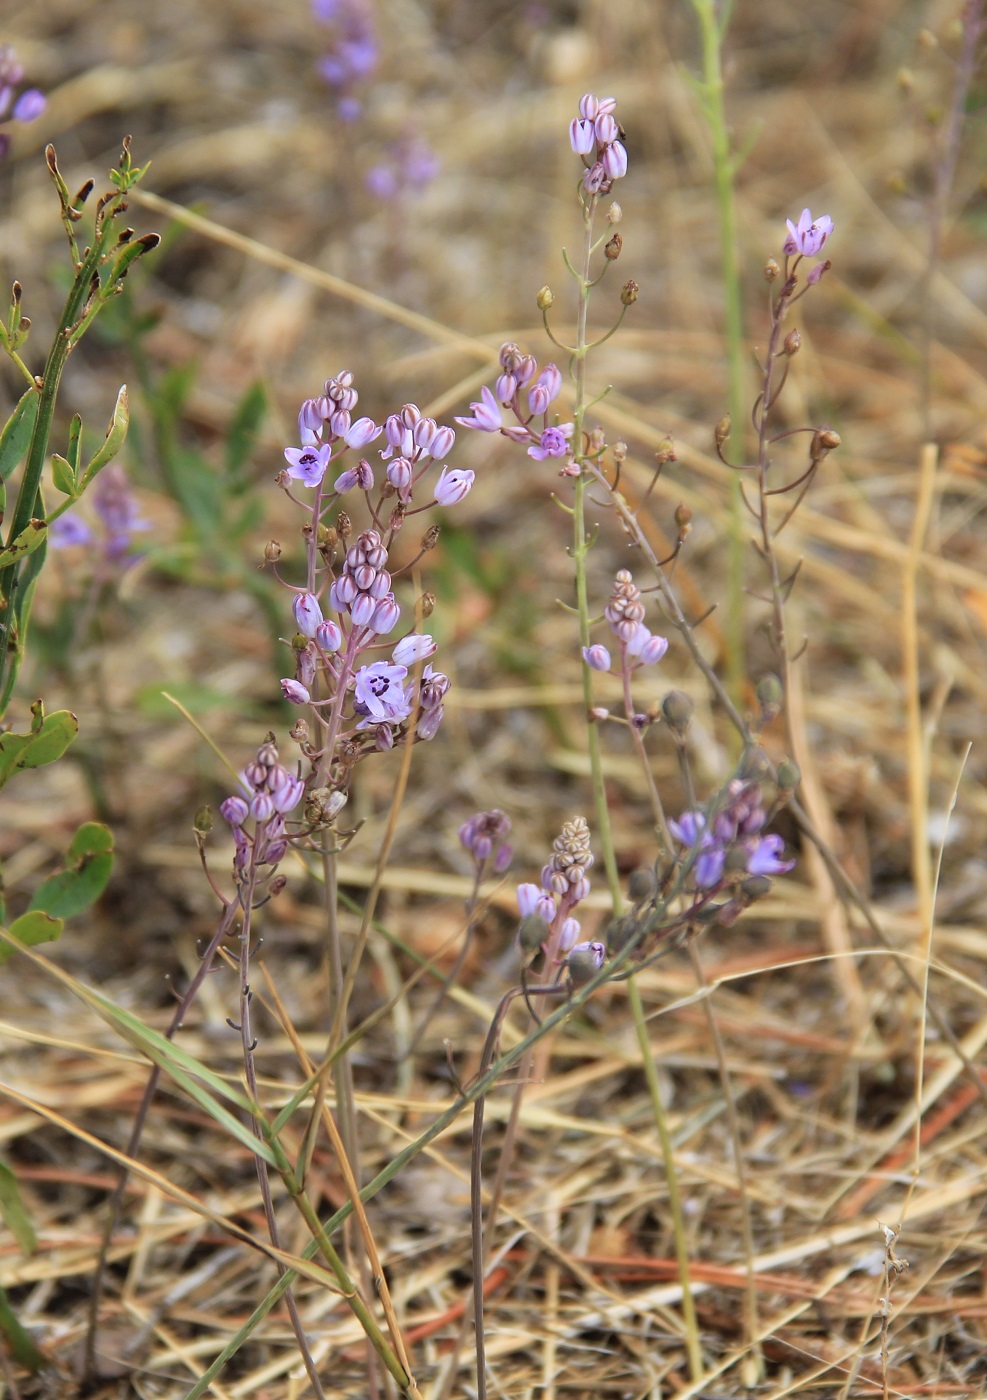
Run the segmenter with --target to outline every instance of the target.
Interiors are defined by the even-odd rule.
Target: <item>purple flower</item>
[[[668,823],[671,832],[685,847],[691,847],[697,843],[706,826],[706,818],[702,812],[695,810],[687,810],[676,820],[671,818]]]
[[[340,474],[333,483],[334,490],[341,494],[345,493],[354,488],[367,492],[372,491],[374,484],[373,470],[365,459],[361,459],[356,467],[348,469]]]
[[[700,852],[695,863],[695,878],[698,889],[708,889],[714,887],[721,879],[725,864],[726,852],[724,847],[712,844],[713,837],[708,836],[703,839]]]
[[[73,513],[62,516],[53,521],[48,533],[49,541],[54,548],[64,548],[91,543],[93,539],[93,531],[87,523]]]
[[[643,665],[655,664],[663,658],[668,649],[669,642],[666,638],[653,634],[651,634],[638,653],[639,659]]]
[[[228,824],[234,827],[241,827],[249,814],[248,804],[242,797],[236,795],[226,798],[220,805],[219,811],[222,817]]]
[[[810,210],[806,207],[802,212],[797,225],[790,220],[786,220],[789,236],[785,241],[783,251],[788,256],[796,254],[807,256],[815,256],[820,252],[833,230],[833,221],[827,214],[813,221]]]
[[[530,916],[535,912],[542,895],[542,891],[538,885],[528,882],[517,885],[516,895],[519,912],[522,919]]]
[[[608,650],[603,644],[596,644],[582,649],[582,656],[587,665],[593,670],[600,672],[609,672],[611,668],[611,658]]]
[[[354,679],[355,711],[369,719],[397,723],[407,718],[412,707],[405,693],[404,682],[407,675],[407,667],[381,661],[359,668]]]
[[[457,416],[455,421],[465,427],[487,432],[498,432],[502,425],[501,410],[490,389],[484,385],[481,391],[481,402],[471,402],[472,417]]]
[[[785,873],[795,867],[795,859],[785,860],[781,858],[784,847],[783,838],[775,833],[761,838],[750,847],[747,868],[750,875],[771,875]]]
[[[460,503],[471,489],[475,476],[473,470],[452,469],[444,467],[434,487],[434,499],[441,506],[447,507]]]
[[[544,460],[548,458],[559,458],[567,455],[569,451],[569,441],[573,428],[573,424],[569,423],[554,427],[548,427],[543,430],[538,443],[528,448],[528,455],[537,460]]]
[[[338,651],[342,644],[342,631],[336,622],[331,620],[325,620],[317,626],[314,638],[321,650],[328,654],[332,654]]]
[[[593,121],[585,118],[572,120],[570,124],[570,142],[575,155],[587,155],[596,149],[596,135]]]
[[[307,688],[292,678],[282,678],[280,682],[282,693],[285,699],[294,704],[301,705],[309,703],[311,696]]]
[[[328,467],[332,448],[327,444],[313,445],[298,449],[285,448],[284,455],[289,464],[287,475],[308,487],[318,486],[322,481]]]

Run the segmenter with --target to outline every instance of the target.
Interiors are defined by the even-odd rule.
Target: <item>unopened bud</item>
[[[764,267],[764,276],[766,281],[770,283],[777,279],[780,274],[780,266],[774,258],[769,258]]]
[[[731,433],[732,423],[729,415],[724,415],[716,424],[714,432],[714,438],[717,450],[721,450],[729,438]]]
[[[623,216],[621,205],[615,201],[611,203],[606,216],[608,224],[615,225],[621,221]]]
[[[658,876],[653,866],[643,866],[635,869],[631,874],[628,880],[628,894],[633,903],[637,904],[651,898],[658,892]]]
[[[566,961],[566,966],[571,980],[574,986],[580,986],[590,982],[602,968],[606,957],[606,946],[601,942],[594,941],[578,944],[571,950]]]
[[[785,338],[783,345],[783,351],[786,356],[791,357],[798,353],[801,345],[801,336],[798,329],[792,329]]]
[[[554,302],[554,294],[550,288],[546,285],[541,288],[538,293],[536,298],[536,302],[538,309],[544,312],[550,309]]]
[[[674,515],[678,533],[678,542],[683,543],[691,531],[692,525],[692,511],[686,504],[680,503],[676,508]]]
[[[282,548],[279,542],[275,540],[271,540],[264,546],[264,563],[271,564],[278,562],[282,555]]]
[[[750,745],[744,751],[738,766],[738,775],[747,782],[760,781],[770,777],[772,771],[770,761],[764,749],[758,745]]]
[[[638,298],[639,290],[638,284],[634,280],[629,280],[622,289],[621,294],[621,303],[625,306],[629,306],[635,303]]]
[[[795,792],[801,783],[801,773],[797,764],[791,758],[785,758],[779,762],[776,771],[776,779],[779,789],[783,792],[788,793]]]
[[[526,960],[533,958],[550,937],[551,931],[548,924],[544,918],[537,914],[530,914],[521,921],[517,935],[518,944]]]
[[[841,437],[835,432],[828,429],[823,429],[815,432],[813,436],[810,448],[810,461],[815,465],[824,459],[828,453],[841,445]]]
[[[606,244],[604,250],[605,257],[610,261],[615,261],[619,258],[622,248],[622,238],[619,232],[615,231]]]
[[[762,723],[770,723],[781,711],[784,698],[783,686],[779,678],[772,673],[768,673],[759,680],[756,687],[756,695],[761,711]]]
[[[628,914],[615,918],[609,923],[606,933],[606,942],[611,955],[615,955],[630,943],[635,936],[637,931],[636,921],[632,915]]]
[[[765,896],[772,889],[772,882],[770,878],[763,875],[748,876],[740,885],[740,891],[743,897],[750,903]]]
[[[674,733],[680,736],[684,736],[690,726],[694,705],[690,697],[682,691],[677,689],[669,692],[661,702],[661,709],[665,720]]]

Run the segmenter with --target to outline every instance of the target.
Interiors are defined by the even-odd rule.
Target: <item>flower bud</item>
[[[791,758],[785,758],[779,762],[776,771],[776,778],[779,789],[785,793],[795,792],[801,783],[801,774],[798,766]]]
[[[621,302],[625,307],[634,304],[638,298],[639,290],[638,284],[633,280],[629,280],[622,289],[620,298]]]
[[[607,928],[606,937],[607,946],[611,954],[615,955],[630,943],[637,933],[637,925],[633,915],[627,914],[611,920]]]
[[[650,866],[643,866],[635,869],[631,874],[628,880],[628,895],[633,903],[637,904],[654,897],[658,890],[658,878],[655,869]]]
[[[601,942],[594,941],[577,944],[568,955],[566,965],[571,980],[574,986],[584,985],[593,979],[603,966],[606,956],[606,946]]]
[[[548,924],[543,917],[536,913],[532,913],[523,918],[518,929],[517,938],[520,949],[527,959],[534,957],[548,940],[551,932]]]
[[[681,502],[675,509],[674,517],[678,533],[678,542],[683,542],[688,537],[692,527],[692,513],[690,508]]]
[[[760,678],[756,687],[756,697],[761,710],[761,724],[771,723],[782,710],[784,699],[784,693],[782,683],[776,675],[769,673]]]
[[[662,701],[661,708],[665,721],[677,736],[684,737],[690,725],[694,706],[693,702],[687,694],[678,689],[668,692]]]
[[[553,291],[546,285],[541,288],[538,293],[536,298],[536,302],[538,309],[544,312],[551,308],[555,300]]]

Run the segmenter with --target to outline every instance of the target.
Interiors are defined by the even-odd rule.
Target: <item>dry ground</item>
[[[121,851],[110,894],[48,955],[158,1026],[215,913],[191,841],[191,814],[228,791],[222,765],[159,692],[178,694],[237,765],[267,730],[291,724],[276,698],[281,659],[254,580],[265,538],[294,528],[271,484],[300,399],[347,366],[376,417],[413,398],[443,418],[465,410],[505,338],[548,356],[533,295],[544,282],[566,294],[559,249],[578,237],[566,125],[582,90],[615,93],[629,143],[620,274],[641,284],[640,301],[590,377],[616,387],[598,419],[630,444],[629,489],[640,494],[665,432],[680,448],[650,499],[649,531],[662,542],[679,500],[691,504],[695,528],[675,578],[694,616],[724,597],[726,473],[711,454],[712,426],[724,411],[723,323],[708,138],[690,82],[699,57],[688,5],[644,0],[581,4],[379,0],[380,63],[360,123],[342,126],[314,66],[324,38],[304,1],[143,4],[7,1],[2,28],[51,102],[0,169],[1,276],[20,279],[41,346],[57,302],[60,229],[40,150],[52,140],[71,186],[109,166],[128,131],[152,193],[180,209],[134,200],[134,225],[166,232],[164,252],[132,281],[128,314],[157,318],[134,354],[120,331],[91,339],[69,369],[64,407],[101,426],[120,381],[135,386],[135,428],[127,460],[148,520],[147,553],[83,634],[61,632],[21,688],[78,712],[83,736],[67,762],[4,794],[0,839],[8,887],[30,889],[85,817],[109,821]],[[687,957],[659,962],[641,980],[677,1154],[708,1377],[689,1382],[663,1168],[623,989],[603,994],[557,1038],[547,1077],[528,1089],[487,1321],[497,1395],[811,1395],[975,1396],[986,1389],[984,1073],[959,1062],[895,964],[807,855],[751,918],[699,945],[740,1117],[746,1183],[739,1182],[715,1056]],[[987,493],[983,86],[974,83],[933,293],[931,419],[922,419],[923,285],[937,126],[951,99],[959,9],[942,4],[738,2],[725,71],[734,141],[747,150],[737,188],[750,343],[764,336],[762,264],[804,204],[835,218],[831,273],[807,304],[786,409],[792,423],[827,420],[843,437],[785,538],[785,559],[804,561],[791,606],[792,635],[807,639],[795,697],[810,803],[885,930],[976,1067],[987,1035],[982,961],[987,953],[984,505]],[[418,754],[379,913],[391,936],[430,956],[458,934],[470,881],[454,832],[473,810],[501,806],[515,822],[515,878],[535,878],[562,820],[590,808],[573,629],[555,601],[568,592],[567,522],[552,502],[555,477],[500,441],[462,435],[456,456],[479,480],[425,568],[454,697],[440,738]],[[103,1338],[104,1393],[181,1397],[272,1283],[271,1265],[153,1187],[135,1181],[115,1247]],[[113,1169],[98,1147],[0,1098],[0,1150],[17,1174],[39,1238],[31,1259],[0,1243],[0,1280],[57,1368],[43,1384],[67,1395]],[[511,890],[497,893],[461,982],[409,1059],[410,1038],[435,992],[424,983],[362,1042],[356,1061],[366,1173],[375,1171],[451,1097],[444,1040],[464,1078],[475,1065],[492,1007],[513,976]],[[436,1395],[468,1291],[468,1114],[381,1195],[369,1213],[424,1393]],[[53,979],[9,963],[0,1010],[4,1081],[115,1148],[123,1145],[147,1069]],[[260,515],[241,539],[191,528],[174,502],[140,389],[194,362],[194,386],[172,431],[219,468],[230,417],[251,383],[261,382],[272,407],[246,470]],[[264,1229],[252,1165],[183,1096],[164,1092],[151,1119],[144,1160],[238,1224]],[[317,889],[296,868],[265,929],[264,965],[311,1055],[321,1054],[326,1016]],[[215,1384],[216,1395],[290,1397],[306,1389],[283,1313],[276,1310]],[[334,1293],[303,1285],[300,1306],[333,1395],[368,1394],[359,1330]],[[442,171],[421,197],[383,206],[363,188],[364,169],[409,129],[429,140]],[[357,804],[366,824],[344,861],[345,886],[357,900],[369,884],[394,778],[386,760],[363,768]],[[731,736],[681,649],[672,648],[661,676],[697,699],[695,765],[707,783],[726,772]],[[625,869],[652,851],[643,785],[619,742],[611,746],[610,795]],[[212,978],[183,1043],[235,1075],[231,984]],[[381,937],[354,1009],[365,1016],[399,990],[414,961]],[[264,1024],[259,1059],[272,1106],[302,1077],[290,1043],[272,1018]],[[63,556],[51,568],[40,617],[53,629],[66,599],[85,606],[86,560]],[[752,1218],[760,1372],[744,1327],[743,1208]],[[746,648],[753,676],[770,664],[753,555]],[[884,1238],[879,1222],[902,1226],[881,1371]],[[594,562],[599,600],[627,547],[606,518]],[[344,1198],[329,1149],[316,1156],[324,1215]],[[913,538],[924,439],[931,494],[920,549]],[[655,770],[671,812],[679,808],[673,756],[659,746]],[[492,1152],[511,1100],[504,1092],[487,1107]],[[701,633],[711,659],[722,660],[721,611]],[[451,1394],[473,1394],[467,1353]],[[213,222],[195,231],[182,225],[190,208]]]

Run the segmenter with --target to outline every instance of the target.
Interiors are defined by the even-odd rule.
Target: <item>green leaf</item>
[[[87,466],[79,484],[80,490],[84,490],[103,467],[117,455],[125,440],[129,423],[129,403],[127,385],[122,385],[119,391],[104,443],[97,451]]]
[[[44,881],[35,893],[30,903],[28,912],[39,910],[61,920],[72,917],[92,905],[106,887],[113,866],[113,836],[109,829],[101,823],[85,823],[76,833],[67,851],[64,871]]]
[[[77,718],[71,711],[61,710],[43,718],[39,726],[29,734],[18,734],[11,732],[0,734],[0,787],[4,784],[14,771],[47,765],[61,757],[77,736],[79,727]]]
[[[33,1373],[38,1373],[51,1364],[19,1322],[10,1305],[4,1290],[0,1286],[0,1332],[6,1337],[12,1358],[21,1366]]]
[[[36,389],[30,388],[21,397],[0,433],[0,479],[4,482],[8,479],[22,460],[28,448],[34,429],[40,397]],[[5,503],[0,498],[0,509]]]
[[[109,285],[112,286],[120,282],[126,275],[131,265],[136,259],[153,250],[157,247],[160,241],[159,235],[155,233],[149,233],[136,240],[124,244],[122,249],[109,275]]]
[[[51,463],[53,483],[58,491],[65,495],[74,497],[76,493],[76,479],[75,474],[69,461],[58,454],[52,454]]]
[[[58,939],[64,926],[64,921],[39,910],[23,914],[12,923],[7,930],[12,937],[25,947],[31,947]],[[0,964],[5,963],[13,954],[15,950],[8,944],[4,943],[0,947]]]
[[[9,546],[0,551],[0,569],[4,569],[18,564],[45,542],[48,528],[46,522],[40,519],[32,519],[24,530],[13,540]]]
[[[21,1199],[18,1180],[14,1172],[6,1163],[0,1160],[0,1215],[14,1237],[21,1252],[26,1256],[32,1254],[36,1247],[36,1235],[31,1221]]]
[[[225,455],[225,467],[228,480],[237,496],[253,485],[245,469],[255,447],[259,430],[267,413],[267,400],[263,385],[255,380],[246,391],[235,410],[227,431]]]

